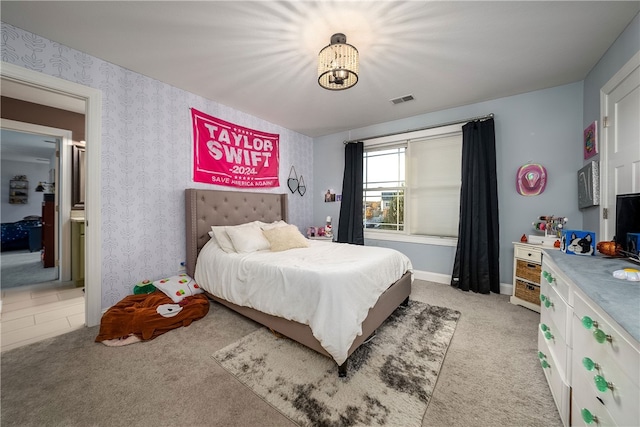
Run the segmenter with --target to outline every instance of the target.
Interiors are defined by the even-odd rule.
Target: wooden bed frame
[[[257,220],[268,222],[283,220],[287,221],[287,194],[244,192],[195,189],[185,189],[186,222],[186,273],[194,278],[196,261],[199,252],[210,238],[208,234],[212,225],[236,225]],[[362,325],[362,335],[357,337],[348,351],[348,356],[371,336],[375,331],[400,304],[407,304],[411,290],[411,273],[407,272],[381,295],[375,306],[371,308]],[[297,322],[274,316],[246,307],[240,306],[212,295],[207,295],[215,301],[255,321],[324,355],[331,357],[314,336],[309,326]],[[346,376],[348,359],[338,370],[340,376]]]

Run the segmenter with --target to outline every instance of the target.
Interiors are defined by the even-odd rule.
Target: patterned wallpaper
[[[136,283],[145,279],[155,279],[176,273],[185,257],[184,188],[228,188],[192,182],[192,148],[190,108],[195,108],[208,114],[247,127],[280,135],[280,188],[267,191],[289,193],[290,222],[303,229],[313,220],[313,140],[308,137],[115,65],[10,25],[1,22],[2,43],[1,48],[2,61],[101,90],[103,95],[101,172],[102,220],[102,309],[109,307],[130,293]],[[287,187],[287,180],[292,164],[299,175],[303,175],[307,188],[305,196],[290,193]]]

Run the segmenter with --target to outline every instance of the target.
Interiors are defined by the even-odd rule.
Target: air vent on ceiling
[[[398,104],[414,100],[416,98],[412,97],[414,96],[410,94],[408,95],[407,95],[396,98],[389,100],[394,104]]]

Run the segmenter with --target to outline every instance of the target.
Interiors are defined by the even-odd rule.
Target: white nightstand
[[[312,237],[308,237],[308,239],[313,240],[317,240],[331,242],[333,241],[333,237],[319,236],[310,236]]]

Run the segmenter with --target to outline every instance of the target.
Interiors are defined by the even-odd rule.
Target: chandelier
[[[346,43],[346,36],[341,33],[336,33],[331,37],[329,45],[325,47],[319,52],[318,63],[318,81],[319,85],[328,90],[342,90],[347,89],[353,86],[358,82],[359,64],[358,51],[354,46]]]

